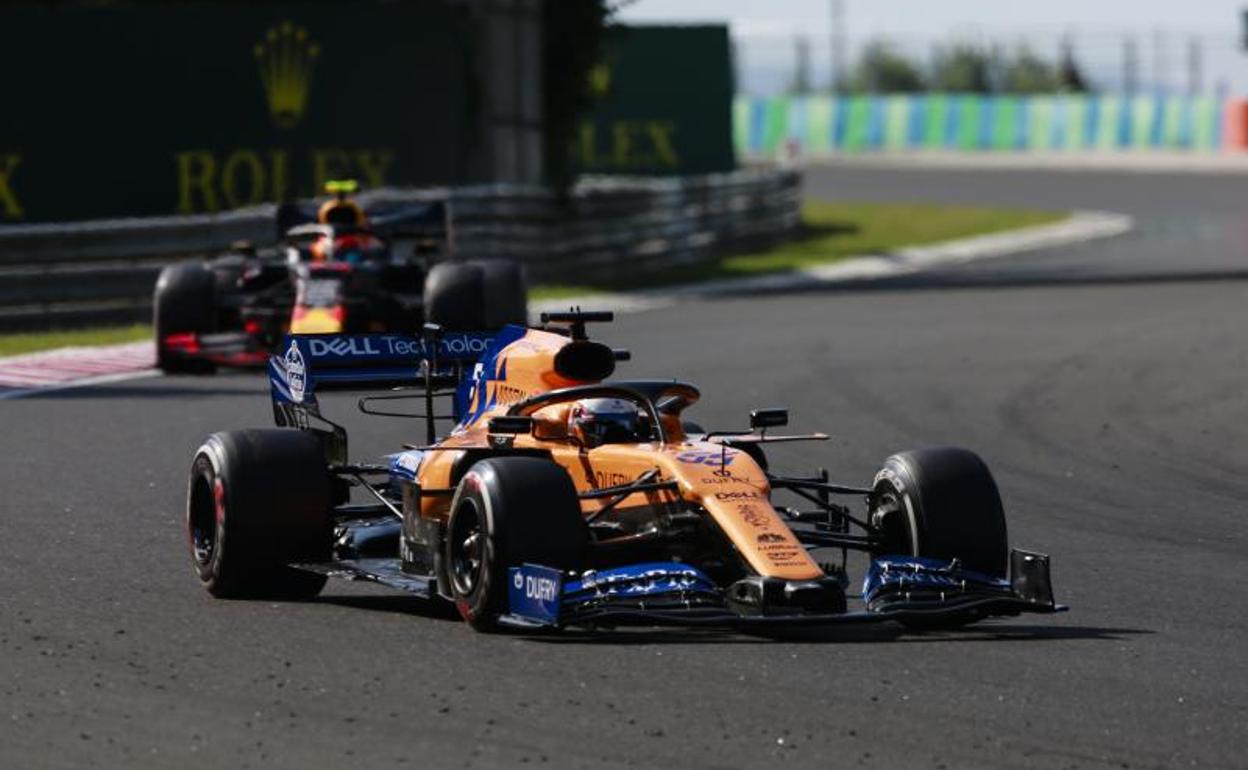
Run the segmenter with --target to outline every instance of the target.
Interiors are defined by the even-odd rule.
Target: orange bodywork
[[[824,574],[770,503],[771,489],[765,473],[748,454],[713,441],[691,441],[684,435],[678,413],[661,415],[667,443],[608,444],[586,449],[566,438],[566,417],[570,402],[556,402],[533,411],[533,434],[514,436],[513,450],[542,450],[567,471],[579,492],[632,483],[646,473],[658,470],[654,481],[677,481],[677,490],[638,491],[623,500],[616,509],[676,507],[681,501],[704,509],[726,535],[748,565],[759,575],[790,580],[816,579]],[[510,406],[541,393],[564,387],[594,384],[592,380],[572,380],[556,371],[555,358],[571,341],[567,336],[531,329],[523,337],[505,346],[492,357],[493,372],[480,372],[467,417],[435,450],[426,452],[416,477],[422,489],[452,489],[455,469],[465,450],[490,448],[489,418],[506,414]],[[444,496],[422,495],[421,516],[443,520],[449,517],[451,499]],[[588,516],[608,503],[605,498],[581,500],[582,511]]]
[[[343,330],[343,310],[341,306],[323,307],[311,307],[296,305],[292,313],[290,332],[294,334],[317,334],[338,333]]]

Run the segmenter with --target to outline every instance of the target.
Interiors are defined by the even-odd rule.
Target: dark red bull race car
[[[280,245],[262,251],[242,242],[211,261],[174,265],[162,271],[154,292],[154,324],[158,366],[167,373],[208,373],[220,366],[261,366],[286,334],[387,333],[416,333],[427,320],[449,329],[494,328],[527,321],[527,295],[521,266],[508,260],[461,260],[454,255],[450,208],[444,201],[376,207],[368,213],[349,195],[356,190],[354,182],[330,182],[326,187],[333,197],[315,210],[299,204],[284,204],[277,212]]]

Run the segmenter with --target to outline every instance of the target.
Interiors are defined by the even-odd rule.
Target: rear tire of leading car
[[[1009,548],[1004,510],[995,481],[985,463],[971,451],[958,448],[937,448],[899,453],[888,458],[875,478],[870,503],[870,521],[883,535],[884,543],[873,555],[903,555],[959,560],[965,568],[999,578],[1008,575]],[[980,619],[977,615],[968,614],[931,621],[905,621],[906,625],[915,628],[956,627]]]
[[[161,273],[155,287],[153,302],[153,321],[157,353],[157,366],[166,373],[210,373],[215,367],[209,362],[181,356],[171,351],[165,343],[167,336],[178,334],[191,334],[200,335],[213,332],[215,324],[216,279],[213,272],[201,264],[167,266]]]
[[[317,595],[326,583],[325,576],[292,568],[291,563],[329,561],[332,546],[331,481],[320,443],[313,435],[296,430],[269,429],[213,434],[195,454],[188,488],[187,527],[193,570],[207,591],[218,598],[258,598],[303,599]]]
[[[500,457],[477,462],[463,475],[453,499],[444,543],[446,571],[451,597],[460,615],[478,632],[496,629],[499,617],[508,611],[508,568],[530,563],[562,570],[582,570],[588,538],[576,490],[567,472],[550,460],[532,457]]]
[[[527,286],[524,274],[520,264],[514,261],[505,259],[476,260],[482,272],[484,299],[484,317],[486,329],[497,329],[509,324],[526,325],[528,321],[527,304]]]
[[[424,287],[424,309],[426,321],[440,325],[448,331],[475,331],[496,329],[510,323],[523,324],[527,323],[527,291],[522,269],[517,263],[507,260],[488,260],[439,263],[430,270]]]

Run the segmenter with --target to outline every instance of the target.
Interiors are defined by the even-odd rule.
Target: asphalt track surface
[[[1228,276],[1245,254],[1238,203],[1248,199],[1248,179],[1088,175],[837,172],[812,175],[813,192],[844,188],[845,197],[914,198],[1096,207],[1135,213],[1145,234],[1059,252],[964,267],[885,288],[709,301],[623,317],[601,335],[636,352],[625,374],[677,376],[701,383],[706,394],[691,414],[708,426],[738,426],[751,406],[788,404],[796,425],[827,430],[835,438],[815,451],[773,453],[774,465],[801,468],[823,463],[845,481],[866,481],[890,451],[942,443],[972,446],[993,465],[1007,504],[1012,542],[1052,553],[1056,588],[1070,613],[987,623],[965,632],[913,635],[889,627],[811,633],[788,639],[648,630],[541,638],[481,635],[412,599],[357,584],[332,583],[321,600],[303,604],[212,601],[191,577],[181,523],[185,473],[195,447],[208,432],[269,423],[264,387],[257,375],[145,380],[0,402],[0,767],[705,767],[1114,768],[1244,767],[1248,733],[1248,557],[1248,345],[1248,282]],[[417,433],[414,424],[350,416],[355,455],[365,457]],[[1099,279],[1087,286],[1064,283],[1074,264]],[[1181,248],[1191,229],[1223,235]],[[349,418],[351,404],[339,399],[328,410]]]

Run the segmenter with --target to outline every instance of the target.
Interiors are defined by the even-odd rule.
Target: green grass
[[[128,326],[110,327],[88,329],[0,334],[0,357],[62,347],[77,346],[101,345],[150,339],[153,331],[149,325],[136,324]]]
[[[667,285],[789,271],[857,255],[885,253],[904,247],[928,244],[1058,221],[1066,217],[1066,213],[1030,210],[917,204],[808,202],[803,205],[801,234],[792,241],[762,252],[724,257],[714,263],[667,271],[660,276],[648,275],[631,276],[618,282],[575,285],[547,285],[535,287],[530,294],[537,299],[556,299],[572,296],[656,286],[659,281]]]

